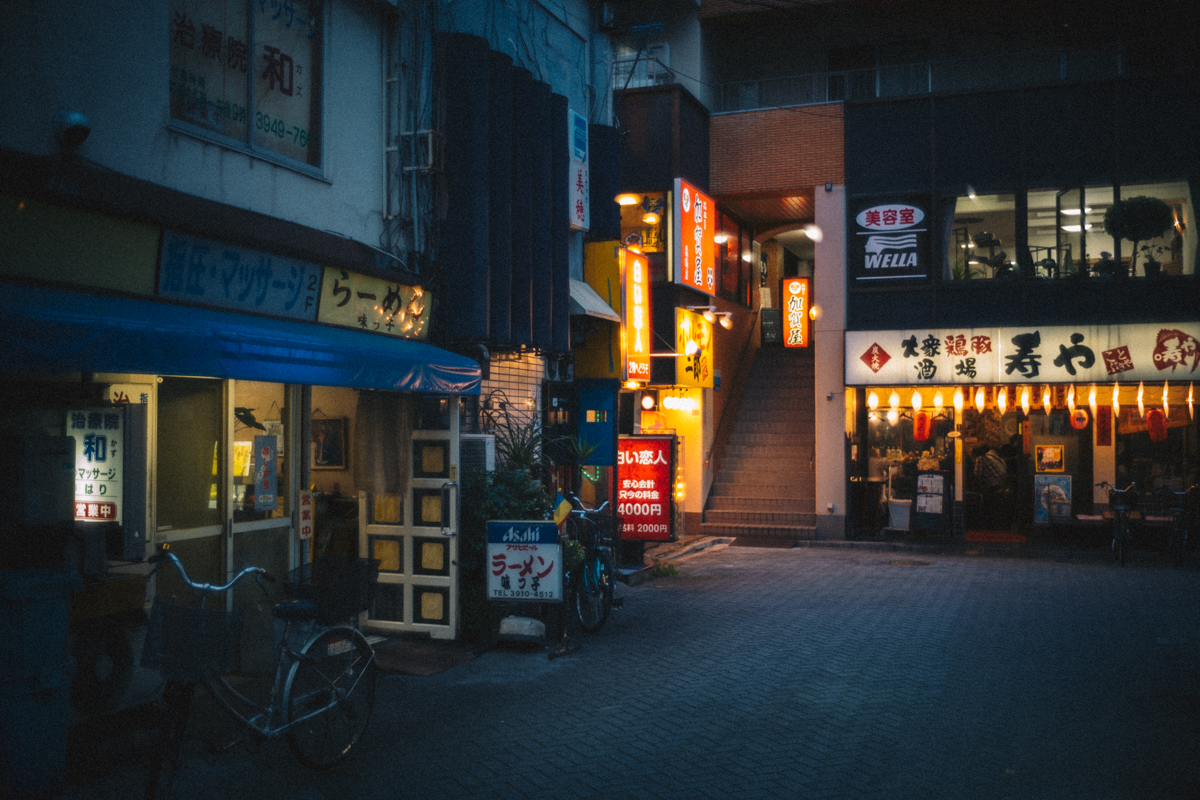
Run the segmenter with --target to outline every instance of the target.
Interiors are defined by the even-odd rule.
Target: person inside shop
[[[984,518],[993,523],[1002,521],[1005,516],[1008,470],[1005,461],[994,447],[987,445],[979,445],[974,452],[974,462],[973,473],[977,489],[982,495]]]

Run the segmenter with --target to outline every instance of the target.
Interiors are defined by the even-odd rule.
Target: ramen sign
[[[861,283],[884,280],[927,278],[929,259],[927,214],[928,202],[922,195],[884,198],[860,198],[855,205],[853,235],[848,243],[851,273],[855,282]]]

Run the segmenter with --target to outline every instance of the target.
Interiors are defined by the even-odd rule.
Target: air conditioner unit
[[[460,472],[464,475],[475,469],[490,471],[495,471],[495,436],[491,434],[461,434],[460,439]]]

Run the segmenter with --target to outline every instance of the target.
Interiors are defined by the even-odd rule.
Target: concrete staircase
[[[702,535],[736,537],[736,544],[747,545],[791,547],[798,541],[815,539],[815,485],[813,463],[815,430],[813,349],[759,348],[738,408],[738,415],[710,490],[701,524]]]

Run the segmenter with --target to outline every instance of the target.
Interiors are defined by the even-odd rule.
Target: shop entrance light
[[[1000,386],[1002,387],[997,387],[997,404],[999,411],[1002,416],[1006,413],[1007,407],[1007,388]]]
[[[1187,400],[1189,415],[1189,419],[1194,418],[1193,397],[1194,384],[1190,382],[1189,385],[1189,390]]]
[[[914,413],[920,411],[924,403],[919,390],[914,389],[911,399],[911,403]]]
[[[686,306],[686,309],[695,312],[700,312],[705,320],[710,323],[718,321],[721,326],[726,329],[730,329],[732,324],[732,316],[731,312],[721,312],[717,311],[715,306],[711,305],[703,306]]]
[[[964,394],[961,388],[957,388],[953,398],[953,404],[957,414],[961,415],[964,407]]]
[[[940,389],[935,392],[933,400],[935,410],[939,415],[942,411],[944,406],[944,399],[942,391]]]
[[[1073,384],[1068,388],[1067,401],[1067,406],[1070,414],[1074,415],[1075,407],[1075,388]]]
[[[620,206],[629,206],[636,205],[641,202],[641,200],[638,195],[630,193],[625,193],[617,195],[614,199]]]
[[[1097,393],[1096,386],[1093,384],[1090,388],[1088,398],[1088,402],[1093,420],[1096,418],[1097,406]]]
[[[872,390],[868,395],[867,400],[868,407],[872,412],[878,408],[879,400],[878,395]]]
[[[1051,413],[1053,407],[1052,404],[1052,397],[1051,390],[1049,385],[1045,385],[1043,388],[1042,399],[1042,405],[1044,413],[1048,415]]]

